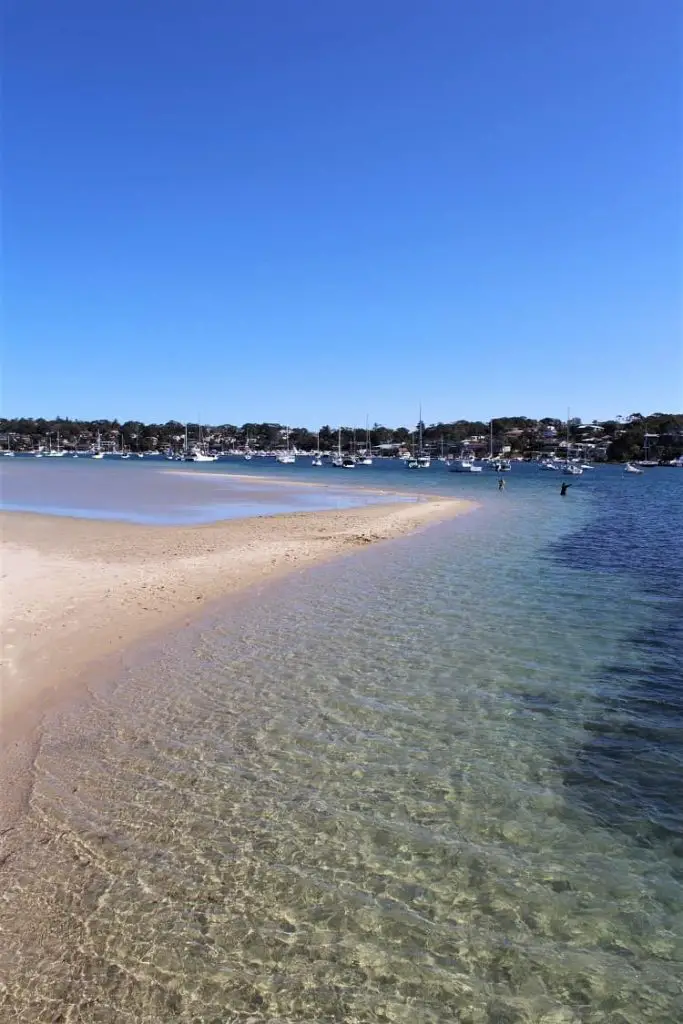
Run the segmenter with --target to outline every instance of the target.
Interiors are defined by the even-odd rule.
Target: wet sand
[[[430,498],[415,502],[237,520],[190,527],[161,527],[6,512],[0,515],[3,542],[0,617],[3,644],[0,707],[2,726],[2,753],[0,757],[0,826],[20,814],[29,785],[32,753],[44,713],[79,692],[86,668],[163,629],[182,627],[207,602],[260,582],[321,562],[370,543],[391,539],[474,508],[471,502],[442,498]]]

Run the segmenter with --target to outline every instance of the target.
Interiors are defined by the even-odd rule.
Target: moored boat
[[[470,456],[462,453],[461,456],[450,461],[447,467],[450,472],[463,473],[482,473],[482,466],[475,464],[474,459]]]

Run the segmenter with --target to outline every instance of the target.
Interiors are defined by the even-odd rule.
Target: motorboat
[[[482,473],[482,466],[476,464],[472,458],[465,456],[460,456],[462,457],[451,460],[447,467],[450,472],[463,473]]]
[[[200,463],[214,462],[218,460],[216,455],[208,454],[195,447],[184,453],[183,461],[188,461]]]
[[[627,462],[624,468],[624,473],[642,475],[644,471],[637,466]]]

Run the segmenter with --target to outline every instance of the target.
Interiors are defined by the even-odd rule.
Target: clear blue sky
[[[5,414],[245,422],[266,419],[297,424],[383,422],[414,423],[421,400],[426,421],[514,414],[596,417],[683,408],[682,272],[681,9],[678,0],[56,0],[12,0],[6,24],[4,217],[5,337],[2,394]]]

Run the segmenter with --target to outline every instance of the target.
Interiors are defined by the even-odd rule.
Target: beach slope
[[[203,526],[158,527],[7,512],[0,514],[2,535],[1,626],[3,643],[0,699],[5,752],[10,738],[30,727],[57,699],[70,694],[84,668],[162,629],[184,624],[204,603],[264,580],[326,560],[363,545],[394,538],[469,510],[473,504],[453,499],[431,498],[418,501],[366,506],[357,509],[291,514],[219,522]]]

